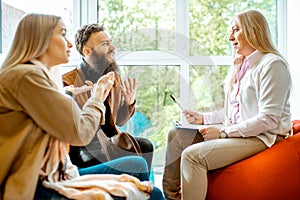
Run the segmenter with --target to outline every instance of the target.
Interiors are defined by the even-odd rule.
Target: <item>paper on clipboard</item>
[[[187,129],[200,129],[208,127],[213,127],[221,129],[224,125],[222,123],[218,124],[210,124],[200,125],[196,124],[182,123],[178,121],[173,121],[173,125],[174,124],[176,128]]]

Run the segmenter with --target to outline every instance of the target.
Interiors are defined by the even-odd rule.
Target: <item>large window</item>
[[[136,0],[132,1],[116,0],[98,0],[98,22],[104,25],[111,36],[118,51],[117,61],[120,65],[124,77],[137,77],[139,84],[137,95],[137,111],[133,118],[124,128],[129,132],[146,136],[155,144],[156,150],[154,161],[154,165],[162,165],[166,143],[166,137],[169,129],[173,127],[172,120],[180,120],[180,111],[168,95],[174,94],[185,108],[206,111],[222,108],[224,99],[223,82],[231,63],[231,47],[228,40],[229,34],[228,24],[235,13],[248,9],[258,9],[265,15],[270,25],[275,43],[278,45],[277,0],[237,0],[233,1],[207,0]],[[139,124],[145,124],[144,129],[138,128]]]

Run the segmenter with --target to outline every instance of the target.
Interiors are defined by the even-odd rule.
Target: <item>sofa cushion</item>
[[[221,169],[210,171],[208,173],[208,190],[207,199],[212,200],[233,200],[237,199],[246,200],[266,200],[264,199],[272,200],[287,199],[292,200],[300,199],[300,134],[292,136],[253,156],[249,158]]]

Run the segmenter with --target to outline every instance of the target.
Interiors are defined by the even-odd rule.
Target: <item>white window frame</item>
[[[119,65],[170,65],[175,65],[180,66],[181,77],[180,84],[180,101],[184,107],[189,108],[189,94],[189,83],[189,67],[191,63],[198,66],[221,65],[231,65],[231,56],[200,56],[190,57],[188,51],[184,52],[181,49],[189,49],[189,0],[175,0],[176,4],[175,18],[176,22],[175,29],[176,34],[180,35],[185,37],[175,37],[176,51],[177,52],[156,51],[126,52],[117,52],[117,61]],[[286,43],[287,37],[286,37],[287,5],[287,0],[278,0],[278,25],[279,29],[278,34],[278,49],[286,56]],[[74,11],[78,9],[78,5],[81,9],[80,10],[81,21],[77,24],[83,25],[83,24],[97,21],[97,16],[95,13],[95,8],[97,8],[97,0],[74,0]],[[77,26],[73,28],[76,30]]]

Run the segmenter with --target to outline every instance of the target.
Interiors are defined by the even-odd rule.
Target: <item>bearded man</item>
[[[115,61],[115,52],[116,48],[113,45],[109,36],[105,31],[104,27],[98,24],[89,24],[84,26],[78,30],[75,36],[75,44],[78,51],[83,58],[81,63],[73,70],[63,75],[64,86],[81,87],[85,85],[85,84],[90,85],[97,82],[98,79],[105,74],[111,71],[115,72],[115,83],[104,103],[106,107],[105,120],[105,125],[99,125],[99,128],[109,137],[116,135],[119,131],[116,125],[122,126],[131,118],[135,111],[135,101],[137,82],[135,78],[131,79],[129,78],[122,82],[118,67]],[[72,162],[79,167],[89,167],[106,161],[105,155],[103,153],[96,133],[95,136],[91,143],[83,147],[70,147],[70,157]],[[139,137],[135,137],[141,148],[142,155],[146,160],[150,171],[153,155],[153,145],[147,138]],[[91,90],[77,94],[75,93],[74,97],[81,109],[89,98]]]

